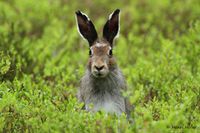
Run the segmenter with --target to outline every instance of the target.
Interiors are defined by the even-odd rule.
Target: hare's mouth
[[[94,77],[99,78],[103,78],[107,76],[107,73],[99,72],[93,72],[92,75],[93,73]]]

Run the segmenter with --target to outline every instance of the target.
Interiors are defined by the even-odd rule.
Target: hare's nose
[[[100,66],[95,66],[96,70],[101,71],[104,67],[104,65]]]

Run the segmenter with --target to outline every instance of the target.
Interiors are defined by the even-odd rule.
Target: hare
[[[104,110],[105,112],[112,113],[119,115],[125,112],[128,116],[130,111],[129,106],[128,99],[122,96],[122,91],[126,90],[127,86],[126,85],[125,79],[121,71],[118,67],[115,59],[112,52],[113,48],[113,41],[118,34],[120,29],[119,22],[119,16],[120,10],[116,9],[109,17],[109,18],[105,24],[103,30],[103,37],[98,39],[98,35],[92,22],[87,16],[87,15],[79,11],[76,12],[76,17],[78,30],[81,36],[88,41],[89,45],[89,60],[87,66],[86,74],[82,77],[79,90],[78,91],[78,100],[84,103],[84,108],[87,110],[97,112],[95,111]]]

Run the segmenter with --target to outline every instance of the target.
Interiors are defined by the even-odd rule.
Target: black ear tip
[[[114,12],[114,14],[119,14],[120,13],[120,9],[116,9]]]
[[[74,13],[77,15],[82,15],[82,14],[80,10],[78,10]]]
[[[120,9],[116,9],[112,14],[112,16],[119,15],[120,11]]]

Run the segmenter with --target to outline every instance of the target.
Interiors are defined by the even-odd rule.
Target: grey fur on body
[[[122,112],[127,113],[128,113],[128,109],[126,105],[126,100],[122,95],[122,91],[125,90],[126,90],[126,83],[124,78],[121,72],[118,68],[113,69],[115,70],[110,70],[109,74],[104,78],[95,78],[90,71],[91,70],[87,70],[85,74],[81,80],[81,85],[78,92],[78,97],[80,102],[84,102],[85,106],[85,109],[88,110],[96,111],[103,110],[106,112],[115,113],[119,116]],[[91,108],[90,109],[90,104],[93,104],[93,107]]]

